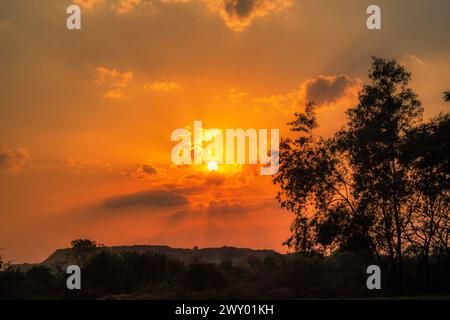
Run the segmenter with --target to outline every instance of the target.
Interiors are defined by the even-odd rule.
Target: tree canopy
[[[359,103],[347,110],[347,125],[330,138],[323,138],[315,134],[318,123],[313,102],[307,103],[303,112],[295,113],[295,120],[288,124],[299,135],[294,139],[283,139],[280,148],[280,169],[273,181],[281,187],[277,197],[283,207],[296,214],[291,229],[291,237],[284,243],[296,251],[307,253],[318,252],[324,254],[340,250],[363,251],[379,258],[381,264],[382,257],[388,257],[393,287],[401,287],[404,255],[415,255],[426,275],[430,253],[444,255],[449,259],[449,214],[448,210],[449,190],[448,142],[449,138],[449,114],[443,114],[427,122],[422,121],[423,106],[417,96],[409,86],[411,75],[405,68],[394,60],[387,60],[374,57],[369,75],[370,83],[364,85],[359,95]]]

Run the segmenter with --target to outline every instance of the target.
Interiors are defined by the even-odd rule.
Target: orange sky
[[[450,2],[443,0],[430,1],[418,0],[378,1],[382,9],[382,31],[367,31],[365,10],[371,1],[349,0],[338,1],[288,0],[153,0],[73,0],[82,7],[82,31],[68,31],[65,27],[65,9],[72,1],[47,1],[19,0],[1,2],[0,7],[0,237],[0,255],[15,262],[38,262],[58,248],[67,247],[73,238],[89,237],[107,245],[134,244],[164,244],[181,247],[229,245],[287,251],[281,244],[288,236],[292,216],[280,208],[275,199],[277,189],[268,177],[260,176],[255,165],[228,169],[219,165],[219,172],[210,172],[204,166],[176,167],[170,163],[171,133],[174,129],[193,125],[194,120],[202,120],[205,128],[279,128],[282,136],[288,135],[287,123],[307,99],[317,101],[321,135],[330,135],[345,124],[345,109],[356,102],[358,90],[365,81],[372,55],[399,59],[413,74],[413,87],[424,103],[427,118],[449,107],[441,103],[443,90],[450,89],[450,46],[448,39]]]

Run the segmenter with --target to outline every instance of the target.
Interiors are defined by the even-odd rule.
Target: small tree
[[[89,258],[97,251],[97,244],[95,241],[88,239],[78,239],[71,241],[72,250],[71,253],[72,257],[76,260],[76,262],[82,265],[86,263]]]
[[[444,101],[449,102],[450,102],[450,91],[446,91],[445,93],[444,91]]]

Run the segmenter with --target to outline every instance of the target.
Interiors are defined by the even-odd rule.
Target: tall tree
[[[446,102],[450,102],[450,91],[446,91],[445,93],[444,91],[444,99]]]
[[[424,285],[427,285],[429,273],[429,257],[431,253],[440,254],[448,254],[450,230],[449,203],[450,196],[449,192],[450,170],[448,153],[450,137],[450,114],[442,114],[436,118],[416,128],[409,133],[405,142],[402,161],[410,167],[411,185],[414,191],[415,207],[405,229],[405,233],[409,247],[419,259],[423,273]],[[431,252],[435,248],[439,252]]]
[[[429,224],[420,225],[418,212],[424,202],[425,187],[417,182],[418,174],[425,178],[431,172],[419,171],[419,158],[405,155],[406,146],[413,146],[415,142],[426,146],[428,139],[441,139],[445,131],[445,121],[439,121],[439,130],[426,130],[422,125],[423,108],[418,98],[408,86],[412,75],[394,60],[387,60],[374,57],[369,75],[370,83],[365,85],[359,95],[359,103],[347,111],[348,125],[328,140],[312,134],[317,125],[313,104],[307,104],[304,112],[295,114],[296,120],[290,123],[292,130],[299,133],[298,139],[283,139],[280,148],[280,169],[273,181],[282,187],[277,197],[282,206],[295,213],[296,217],[292,225],[292,235],[285,244],[300,252],[320,249],[324,252],[340,249],[367,249],[381,259],[384,255],[389,257],[393,285],[401,285],[404,253],[419,248],[411,236],[411,226],[416,225],[426,234]],[[441,231],[445,230],[445,226],[434,226],[432,239]],[[442,195],[447,188],[441,184],[439,191]],[[420,135],[421,130],[425,132],[420,139],[410,139]],[[437,154],[436,161],[442,163]],[[426,170],[436,170],[428,166]]]
[[[418,207],[408,225],[406,231],[407,237],[411,248],[419,259],[422,265],[426,285],[429,272],[429,255],[445,256],[448,261],[450,257],[449,243],[450,239],[450,220],[449,207],[450,195],[449,191],[450,183],[450,156],[448,152],[450,137],[450,113],[446,113],[428,121],[409,133],[405,144],[403,161],[408,162],[413,171],[414,180],[412,184],[418,197]],[[444,101],[450,101],[450,90],[444,93]]]
[[[280,166],[278,174],[274,178],[274,182],[280,185],[281,189],[277,196],[281,206],[296,214],[291,227],[292,236],[284,243],[289,247],[304,253],[315,251],[325,252],[339,248],[356,249],[367,249],[372,246],[364,228],[365,223],[357,209],[357,205],[353,191],[354,187],[348,161],[336,146],[337,138],[327,139],[319,137],[314,134],[317,124],[314,103],[306,103],[304,112],[295,113],[296,120],[289,123],[292,131],[298,134],[297,139],[283,139],[280,145]]]
[[[422,106],[416,95],[408,86],[411,76],[405,69],[394,60],[387,60],[374,57],[372,67],[369,76],[371,83],[364,86],[359,98],[359,104],[347,111],[349,121],[347,130],[342,134],[344,148],[348,150],[355,182],[355,190],[360,200],[361,210],[374,213],[375,218],[374,232],[379,235],[377,243],[381,250],[388,252],[392,260],[393,274],[401,283],[403,267],[403,237],[406,223],[411,212],[411,193],[408,172],[408,168],[400,161],[402,144],[408,132],[420,123],[423,110]]]

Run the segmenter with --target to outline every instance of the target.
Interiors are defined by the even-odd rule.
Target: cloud
[[[220,15],[224,20],[226,25],[233,31],[240,32],[244,30],[252,24],[254,19],[258,18],[262,18],[280,11],[292,5],[293,0],[205,0],[210,10]]]
[[[151,191],[146,191],[112,197],[105,200],[102,205],[105,208],[111,208],[115,209],[119,208],[139,206],[167,207],[174,207],[178,206],[187,205],[188,201],[186,197],[172,191],[160,190],[149,190]]]
[[[0,171],[19,171],[26,165],[30,158],[28,151],[24,148],[8,149],[10,148],[2,148],[0,151]]]
[[[245,97],[249,94],[247,92],[239,90],[240,89],[234,88],[230,88],[228,92],[228,98],[234,100],[240,99]]]
[[[187,3],[193,1],[191,0],[159,0],[163,3],[169,4],[178,3]]]
[[[115,4],[112,4],[112,8],[115,13],[119,15],[125,14],[130,12],[142,3],[142,0],[122,0]]]
[[[94,83],[102,87],[106,88],[106,92],[104,94],[104,98],[122,98],[124,95],[124,90],[127,86],[129,82],[133,77],[133,73],[130,71],[120,72],[115,69],[109,69],[105,67],[97,67],[96,70],[97,74],[97,78]]]
[[[207,173],[197,173],[189,174],[184,176],[184,183],[187,183],[191,185],[195,185],[204,187],[207,186],[217,186],[222,185],[226,182],[229,181],[231,182],[230,176],[227,176],[227,175],[214,172],[209,172]]]
[[[400,62],[402,64],[409,66],[416,64],[417,65],[421,65],[421,66],[425,64],[425,61],[417,56],[413,54],[408,54],[404,56],[403,56]]]
[[[75,0],[75,4],[77,4],[84,9],[91,10],[98,8],[106,9],[110,10],[117,15],[123,15],[128,14],[132,12],[139,12],[141,8],[147,10],[154,13],[155,9],[152,1],[146,0]]]
[[[343,73],[338,75],[321,75],[315,78],[309,79],[300,84],[299,88],[288,93],[254,98],[252,102],[256,104],[255,111],[267,110],[277,112],[284,112],[290,114],[301,109],[307,101],[314,101],[319,108],[331,105],[349,105],[354,104],[358,96],[358,92],[361,87],[361,81],[358,79],[352,79]]]
[[[280,94],[262,97],[253,98],[253,102],[256,106],[253,111],[258,111],[270,109],[268,110],[278,112],[283,112],[290,114],[298,109],[299,103],[301,99],[299,92],[296,91],[285,94]]]
[[[226,181],[226,177],[225,176],[220,174],[211,173],[207,175],[206,175],[204,184],[205,183],[207,185],[221,185]]]
[[[157,172],[156,168],[155,168],[152,166],[147,164],[143,164],[142,167],[143,172],[145,172],[147,174],[153,174]]]
[[[326,76],[320,76],[314,79],[308,81],[304,83],[305,89],[305,99],[308,101],[314,101],[317,105],[332,104],[334,103],[346,94],[348,89],[354,85],[354,81],[350,79],[347,75],[341,74],[342,75]]]
[[[241,205],[237,204],[231,204],[226,201],[222,200],[218,201],[214,200],[211,200],[207,208],[207,213],[210,215],[220,216],[246,212],[247,208]]]
[[[106,98],[119,99],[124,97],[130,90],[128,89],[130,82],[134,77],[134,73],[129,70],[121,72],[114,68],[109,68],[100,66],[96,68],[96,78],[93,82],[100,87],[104,88],[105,91],[103,96]],[[178,90],[181,88],[181,84],[171,81],[169,82],[155,81],[153,82],[146,82],[144,85],[140,84],[140,90],[134,91],[134,93],[142,91],[153,91],[166,92]]]
[[[181,85],[175,82],[164,82],[156,81],[154,82],[148,82],[144,84],[144,90],[153,91],[160,91],[167,92],[175,90],[179,90],[181,87]]]
[[[73,2],[83,8],[88,9],[94,8],[94,7],[103,3],[103,0],[76,0]]]
[[[143,180],[149,178],[149,176],[155,175],[158,171],[155,167],[149,164],[143,164],[137,168],[132,174],[133,177],[139,180]]]
[[[263,18],[281,11],[291,6],[294,0],[195,0],[160,0],[160,3],[168,5],[175,4],[199,3],[204,5],[212,12],[222,18],[228,28],[236,32],[241,32],[251,25],[255,19]],[[112,11],[117,15],[124,15],[132,13],[150,12],[154,13],[158,11],[155,7],[154,2],[150,0],[75,0],[75,3],[79,5],[84,9],[91,11],[95,9],[104,9]]]
[[[165,220],[171,225],[176,225],[184,221],[188,218],[190,214],[190,210],[188,209],[183,209],[170,214],[165,216]]]

